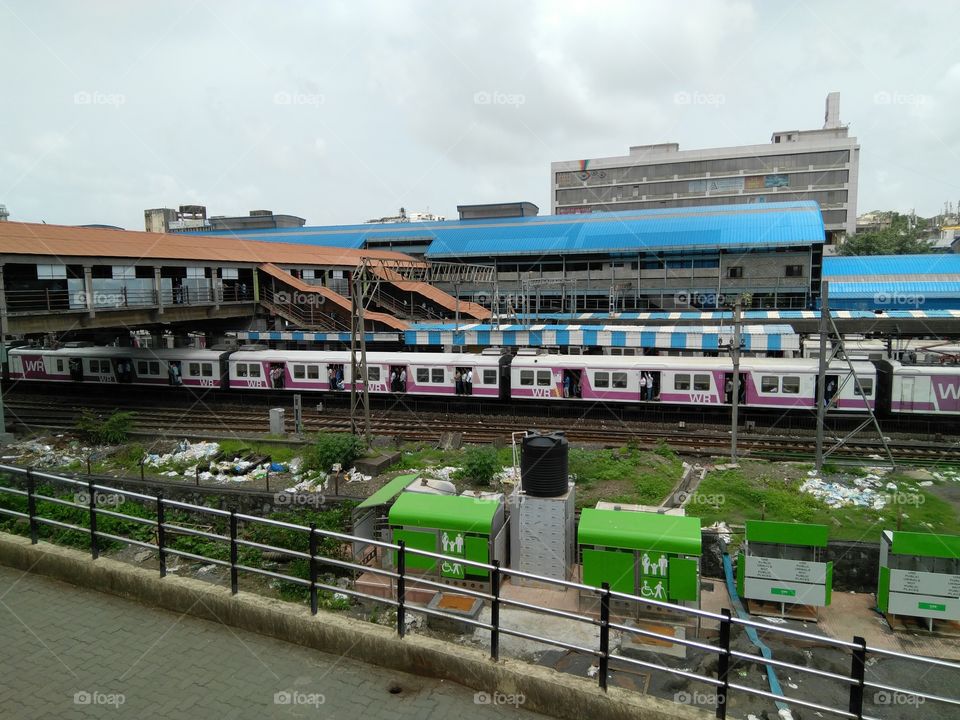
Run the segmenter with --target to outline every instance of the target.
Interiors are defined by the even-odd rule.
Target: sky
[[[550,162],[627,154],[629,146],[677,141],[682,149],[766,143],[774,130],[820,128],[828,91],[841,93],[841,117],[862,145],[858,214],[878,208],[933,215],[960,198],[960,57],[955,51],[960,2],[766,2],[689,0],[682,2],[523,0],[470,2],[166,0],[162,2],[0,0],[0,199],[15,220],[67,224],[102,223],[143,230],[143,210],[202,203],[211,215],[242,215],[255,208],[299,215],[312,225],[356,223],[396,213],[399,207],[455,217],[457,204],[527,200],[549,213]]]

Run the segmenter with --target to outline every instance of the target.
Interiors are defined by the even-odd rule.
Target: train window
[[[149,364],[149,370],[150,374],[156,375],[160,376],[160,365],[159,361],[151,361]]]
[[[520,385],[525,386],[532,386],[534,383],[534,374],[532,370],[520,370]]]
[[[246,363],[237,363],[235,367],[236,371],[236,377],[248,377],[248,369]]]
[[[694,374],[693,381],[694,390],[699,391],[710,391],[710,374]]]
[[[609,372],[596,372],[594,375],[594,387],[599,388],[609,388]]]
[[[204,377],[212,377],[213,373],[212,364],[210,363],[201,363],[201,375]]]
[[[437,383],[444,383],[445,372],[443,368],[432,368],[431,371],[432,382]]]
[[[250,377],[261,377],[261,369],[259,363],[251,363],[248,365],[248,369]]]
[[[494,369],[484,369],[482,375],[482,383],[488,385],[492,385],[497,383],[497,371]]]
[[[690,390],[690,374],[677,374],[674,378],[674,390]]]
[[[110,373],[110,364],[108,360],[89,359],[89,362],[90,373]]]
[[[311,364],[306,366],[307,374],[307,379],[318,380],[320,377],[320,366],[315,364]]]
[[[799,376],[784,376],[782,380],[781,388],[783,393],[788,394],[799,394],[800,390],[800,380]]]
[[[304,379],[306,374],[305,370],[305,366],[301,364],[293,364],[292,369],[292,377],[295,379]]]
[[[779,390],[779,378],[776,376],[761,376],[761,391],[767,393],[777,393]]]
[[[612,388],[618,388],[623,389],[627,388],[628,381],[627,372],[612,372]]]
[[[369,367],[368,365],[367,372],[367,377],[368,381],[375,382],[380,382],[380,366]]]
[[[854,395],[863,395],[868,397],[873,395],[873,378],[860,378],[859,381],[859,387],[855,381],[854,385]],[[861,386],[863,391],[861,394]]]
[[[64,372],[64,363],[63,359],[56,359],[56,368],[57,372]]]
[[[138,375],[145,375],[149,374],[149,366],[148,362],[144,361],[138,361],[136,366]]]
[[[188,365],[188,374],[192,376],[200,376],[200,363],[194,362],[190,362]]]
[[[541,370],[537,372],[537,385],[543,387],[547,387],[552,384],[551,371],[547,370]]]
[[[419,383],[425,383],[429,382],[429,368],[416,368],[415,372],[416,374],[416,381]]]

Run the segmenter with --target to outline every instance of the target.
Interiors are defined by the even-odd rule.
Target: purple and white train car
[[[367,372],[368,390],[373,393],[402,393],[429,396],[453,396],[458,394],[499,398],[501,353],[463,354],[431,353],[399,353],[367,352]],[[229,380],[231,388],[281,389],[310,391],[350,391],[354,383],[349,351],[254,350],[233,352],[229,361]],[[462,380],[459,386],[456,379],[458,371]]]
[[[190,348],[172,349],[151,349],[108,346],[110,347],[67,347],[56,349],[21,347],[11,349],[8,354],[9,377],[19,381],[64,382],[91,384],[123,384],[147,386],[180,386],[218,389],[222,387],[226,352]]]
[[[884,396],[890,399],[890,408],[891,413],[918,414],[956,415],[960,414],[960,366],[922,365],[905,365],[895,361],[884,361],[879,364],[881,380],[884,390]]]
[[[733,369],[730,358],[655,356],[583,356],[531,354],[516,356],[511,367],[511,396],[522,399],[576,399],[607,402],[647,402],[674,405],[718,406],[732,403]],[[786,409],[815,408],[818,362],[809,360],[743,358],[740,367],[740,403],[747,406]],[[860,384],[858,388],[846,363],[833,362],[826,375],[826,394],[838,409],[846,411],[862,411],[875,404],[876,371],[871,363],[855,363]],[[859,395],[861,387],[865,397]]]

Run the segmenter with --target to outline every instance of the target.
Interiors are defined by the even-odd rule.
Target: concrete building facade
[[[815,130],[791,130],[774,132],[769,144],[680,151],[678,143],[632,146],[629,155],[555,162],[551,164],[551,212],[558,215],[610,211],[812,200],[820,205],[829,244],[836,244],[856,230],[857,193],[860,149],[857,140],[839,120],[839,95],[833,92],[827,98],[824,128]]]

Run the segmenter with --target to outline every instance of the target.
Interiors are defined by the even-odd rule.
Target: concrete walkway
[[[523,699],[499,694],[496,688],[477,694],[459,685],[381,669],[192,617],[177,615],[0,566],[0,716],[7,718],[270,718],[377,719],[414,718],[424,720],[455,717],[524,719],[542,717],[517,708]]]

